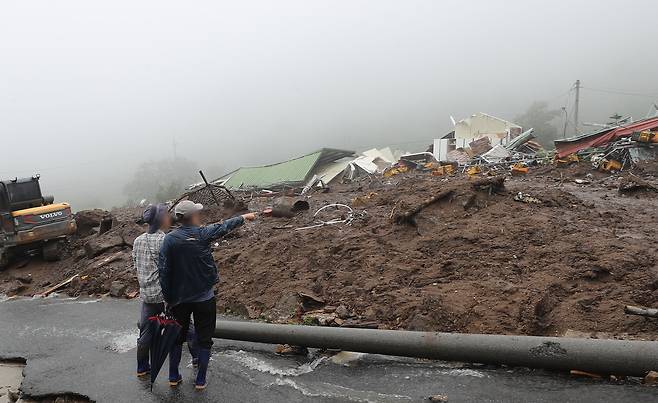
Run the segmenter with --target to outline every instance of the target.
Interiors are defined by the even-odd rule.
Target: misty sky
[[[123,201],[122,187],[140,162],[174,154],[173,139],[178,155],[197,160],[200,166],[232,169],[240,165],[270,162],[305,153],[323,146],[356,149],[393,144],[410,151],[418,150],[451,129],[450,114],[459,119],[479,110],[513,120],[534,100],[546,100],[556,109],[566,104],[566,93],[577,78],[588,88],[658,95],[656,22],[658,0],[625,1],[412,1],[159,1],[0,1],[0,178],[41,173],[44,191],[82,207],[115,205]],[[627,95],[583,89],[580,120],[601,122],[614,112],[643,118],[657,95]]]

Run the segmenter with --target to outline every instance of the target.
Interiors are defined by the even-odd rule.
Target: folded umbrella
[[[150,347],[151,377],[151,390],[159,372],[163,365],[170,351],[179,337],[182,329],[181,325],[168,313],[162,313],[162,314],[148,318],[148,329],[151,339]]]

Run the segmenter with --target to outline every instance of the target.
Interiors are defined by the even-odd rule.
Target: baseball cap
[[[180,202],[175,206],[174,211],[176,215],[180,215],[184,216],[190,213],[198,211],[203,209],[203,205],[199,203],[195,203],[189,200],[185,200]]]

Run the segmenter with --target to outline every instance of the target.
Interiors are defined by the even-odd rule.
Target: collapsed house
[[[384,172],[388,168],[397,162],[405,153],[398,151],[394,151],[387,147],[386,148],[380,149],[375,148],[365,151],[358,157],[348,163],[343,170],[341,178],[344,180],[354,180],[360,177]]]
[[[576,136],[570,138],[557,140],[554,142],[558,158],[563,158],[573,154],[583,153],[585,152],[591,154],[598,148],[602,149],[611,144],[623,139],[631,139],[635,133],[651,133],[658,130],[658,117],[653,117],[626,124],[615,126],[607,127],[597,131]],[[635,151],[632,153],[638,155],[647,153],[647,150],[652,148],[653,136],[645,141],[638,136],[638,140],[634,140],[633,147],[626,148],[641,148],[645,151]],[[648,154],[653,155],[653,151]]]
[[[442,138],[453,138],[455,147],[465,147],[471,142],[486,137],[492,145],[501,144],[505,144],[511,139],[522,133],[522,127],[509,121],[482,112],[478,112],[467,118],[454,122],[454,130]]]
[[[319,173],[331,181],[328,177],[335,169],[338,162],[342,160],[353,160],[356,153],[352,151],[324,148],[314,152],[282,162],[261,166],[239,168],[212,182],[221,185],[229,189],[237,190],[280,189],[302,187],[310,180]]]
[[[533,141],[534,135],[534,129],[529,129],[524,132],[521,126],[503,119],[480,112],[454,123],[454,130],[434,141],[431,149],[435,159],[444,162],[455,162],[460,165],[467,165],[473,163],[496,163],[511,159],[526,159],[542,149],[541,145]]]
[[[289,189],[309,187],[318,184],[322,186],[335,182],[356,180],[361,177],[383,172],[387,168],[394,164],[404,153],[386,148],[381,149],[373,148],[358,154],[352,151],[324,148],[302,156],[278,163],[253,167],[241,167],[213,181],[214,185],[220,185],[231,190],[267,190],[278,191]]]

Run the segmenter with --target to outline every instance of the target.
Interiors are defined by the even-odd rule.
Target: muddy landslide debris
[[[213,253],[220,270],[218,312],[282,323],[484,333],[559,335],[569,332],[624,337],[657,338],[657,321],[623,313],[624,304],[658,308],[656,249],[658,197],[629,197],[618,189],[619,178],[595,173],[585,185],[573,181],[587,174],[577,165],[567,168],[541,168],[519,177],[432,176],[420,173],[401,174],[390,178],[368,178],[348,184],[332,186],[330,191],[309,194],[309,209],[288,218],[262,217],[213,244]],[[34,259],[23,267],[12,267],[0,274],[0,294],[33,295],[79,273],[78,279],[59,291],[75,295],[135,296],[138,288],[131,258],[131,242],[146,228],[134,223],[141,209],[121,209],[110,212],[99,210],[80,212],[79,234],[68,241],[68,256],[61,261],[49,263]],[[360,219],[301,230],[320,220],[340,218],[344,210],[325,209],[320,217],[312,217],[317,210],[333,202],[350,206]],[[203,215],[208,223],[232,216],[236,211],[210,205]],[[272,197],[256,197],[248,202],[253,211],[271,205]],[[638,171],[643,189],[657,186],[655,177]],[[17,273],[31,273],[32,282],[19,281]],[[518,202],[519,196],[537,198],[541,203]],[[102,222],[113,223],[102,231]]]

